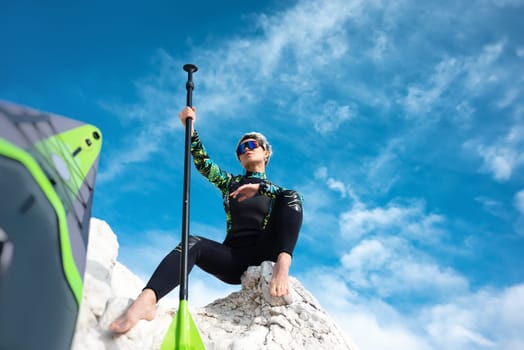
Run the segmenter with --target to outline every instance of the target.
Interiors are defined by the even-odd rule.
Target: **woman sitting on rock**
[[[195,264],[205,271],[230,284],[240,284],[242,275],[249,266],[256,266],[267,260],[275,262],[269,293],[274,296],[283,296],[289,294],[289,270],[294,249],[302,222],[302,205],[300,195],[292,190],[287,190],[273,184],[266,177],[265,168],[272,153],[271,146],[262,134],[255,132],[248,133],[242,136],[236,150],[237,156],[245,171],[244,175],[233,175],[225,171],[210,159],[197,133],[193,128],[191,143],[191,151],[196,169],[221,191],[227,222],[227,234],[223,244],[198,236],[189,236],[188,272]],[[157,301],[179,285],[179,274],[174,272],[180,271],[180,259],[181,249],[180,244],[164,258],[156,269],[143,291],[125,313],[110,325],[110,330],[116,333],[126,333],[141,319],[150,320],[154,319]],[[178,115],[185,126],[186,117],[196,120],[196,108],[185,107]]]

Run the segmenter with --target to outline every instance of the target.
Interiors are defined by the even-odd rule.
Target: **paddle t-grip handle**
[[[188,73],[188,79],[186,83],[187,96],[186,103],[187,106],[192,107],[192,92],[194,88],[194,85],[192,79],[192,74],[197,71],[198,71],[198,67],[196,65],[192,64],[185,64],[182,69]]]

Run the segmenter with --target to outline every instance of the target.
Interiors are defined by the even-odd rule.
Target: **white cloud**
[[[346,268],[352,270],[361,270],[364,266],[368,269],[376,269],[382,267],[391,257],[391,252],[379,240],[365,240],[351,250],[351,252],[342,257],[342,265]]]
[[[422,350],[431,349],[423,338],[413,332],[405,317],[389,305],[378,299],[364,297],[355,292],[355,288],[344,283],[344,272],[328,268],[317,268],[297,277],[307,289],[312,292],[329,314],[337,323],[348,337],[351,343],[355,343],[355,348],[364,350],[375,349]]]
[[[360,349],[411,349],[415,350],[458,349],[464,350],[499,349],[520,350],[524,344],[524,335],[521,331],[524,320],[524,284],[519,284],[500,289],[486,288],[471,292],[467,289],[442,303],[430,303],[404,311],[397,309],[383,299],[375,297],[372,288],[361,293],[351,283],[343,284],[345,271],[331,268],[317,268],[299,276],[304,285],[316,296],[322,305]],[[426,288],[426,293],[433,294],[433,284]],[[434,275],[429,273],[425,279],[432,279]],[[406,283],[400,279],[399,284]]]
[[[476,140],[472,140],[463,144],[465,148],[475,150],[483,160],[483,164],[481,170],[492,174],[495,180],[500,181],[506,181],[510,179],[517,167],[524,165],[524,154],[522,151],[524,148],[524,126],[518,124],[511,127],[506,136],[488,145],[482,143]]]
[[[399,324],[382,324],[383,318],[378,314],[369,311],[363,306],[356,310],[347,311],[344,314],[342,310],[333,312],[335,319],[353,340],[360,350],[366,350],[383,349],[394,350],[428,350],[432,349],[426,339],[414,333],[407,325]]]
[[[396,235],[403,235],[415,239],[423,239],[428,242],[433,242],[441,238],[445,231],[441,227],[445,222],[443,217],[434,213],[426,214],[424,203],[419,201],[411,204],[411,206],[391,203],[384,207],[367,208],[362,205],[355,206],[350,210],[341,214],[339,222],[341,232],[344,237],[355,240],[368,235],[372,235],[388,233]]]
[[[327,181],[328,188],[340,193],[343,199],[346,195],[346,188],[343,182],[336,180],[332,178],[329,178]]]
[[[454,345],[464,349],[469,345],[473,345],[485,348],[494,348],[496,344],[478,332],[474,330],[474,316],[470,310],[466,308],[452,304],[450,305],[437,305],[430,310],[431,316],[426,328],[431,337],[436,340],[438,344],[445,347]],[[440,336],[446,334],[445,338]]]
[[[362,1],[333,1],[320,3],[315,1],[303,1],[287,11],[272,17],[261,17],[260,23],[267,37],[266,43],[271,43],[270,47],[263,47],[261,51],[283,55],[286,48],[291,50],[299,71],[306,72],[315,67],[324,66],[327,58],[331,59],[339,57],[347,50],[347,43],[344,30],[344,25],[347,20],[358,16],[363,6]],[[274,66],[276,58],[268,61]]]
[[[398,296],[407,293],[413,293],[420,296],[428,291],[432,292],[434,298],[438,298],[443,295],[452,295],[467,289],[468,283],[464,278],[451,269],[441,267],[425,254],[415,249],[406,240],[395,238],[377,238],[362,241],[341,259],[342,265],[347,271],[349,283],[359,290],[373,290],[378,295],[382,297]]]
[[[503,146],[487,146],[479,145],[477,148],[478,153],[484,159],[484,169],[489,172],[491,172],[496,180],[503,181],[507,180],[511,177],[513,169],[516,165],[518,154],[516,154],[514,150]]]
[[[443,216],[433,213],[426,213],[424,203],[419,201],[406,205],[391,203],[384,207],[367,208],[361,202],[350,210],[341,214],[339,223],[342,236],[352,242],[356,242],[365,236],[365,239],[356,243],[354,247],[341,258],[341,262],[350,285],[360,290],[372,290],[381,297],[398,296],[404,293],[410,293],[421,296],[430,289],[434,298],[440,298],[462,292],[468,288],[468,281],[451,268],[439,266],[437,262],[420,248],[416,248],[412,241],[418,241],[426,245],[437,245],[447,233],[445,227],[446,221]]]
[[[332,267],[317,266],[317,267],[306,271],[297,277],[301,283],[303,283],[306,288],[316,296],[320,298],[320,303],[326,308],[332,310],[346,310],[351,307],[355,300],[356,302],[357,294],[353,289],[348,286],[343,278],[337,274],[337,270]],[[329,293],[325,293],[328,286]]]
[[[314,120],[314,124],[315,130],[324,135],[334,131],[340,127],[342,123],[354,117],[355,113],[351,107],[347,105],[340,105],[335,101],[328,101],[321,107],[321,111],[319,117]]]
[[[331,190],[339,193],[342,198],[349,196],[354,203],[356,206],[360,201],[357,195],[349,184],[346,184],[342,181],[329,176],[327,167],[320,167],[315,172],[315,178],[324,181],[327,187]]]
[[[483,348],[490,349],[507,349],[518,350],[524,343],[524,334],[520,331],[524,320],[524,284],[518,284],[499,290],[488,289],[465,295],[459,298],[451,300],[447,303],[428,307],[420,316],[421,323],[426,325],[428,335],[432,337],[437,348],[450,348],[473,349]],[[444,333],[447,337],[441,337]]]

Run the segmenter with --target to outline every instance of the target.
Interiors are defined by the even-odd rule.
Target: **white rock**
[[[202,309],[191,310],[193,318],[199,330],[207,350],[263,350],[302,349],[357,350],[356,346],[344,336],[338,327],[310,293],[302,286],[296,278],[290,277],[291,293],[288,297],[275,298],[269,294],[268,287],[273,269],[273,263],[265,262],[258,266],[250,267],[244,274],[240,291],[232,293],[227,297],[214,301]],[[86,271],[84,279],[84,293],[72,350],[130,350],[159,349],[165,334],[176,312],[176,305],[171,302],[162,302],[157,308],[156,318],[152,321],[141,321],[130,331],[123,335],[115,336],[107,330],[110,323],[124,312],[145,285],[141,280],[116,260],[118,253],[118,243],[116,236],[106,222],[92,218]]]

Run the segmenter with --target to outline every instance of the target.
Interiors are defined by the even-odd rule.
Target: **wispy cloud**
[[[315,178],[324,182],[330,190],[334,191],[339,193],[342,198],[348,197],[352,200],[355,205],[361,202],[355,192],[350,185],[345,184],[344,182],[328,175],[328,169],[325,167],[321,167],[316,170],[315,174]]]
[[[152,124],[145,126],[140,130],[133,129],[129,130],[127,135],[122,142],[121,146],[111,153],[107,154],[107,161],[104,160],[103,166],[97,175],[97,181],[101,183],[106,183],[117,178],[125,171],[127,166],[138,163],[144,163],[150,160],[153,155],[157,153],[162,146],[166,133],[172,129],[169,125],[162,124],[158,125]]]
[[[174,140],[165,138],[176,129],[183,127],[178,120],[178,113],[181,105],[175,101],[184,101],[181,97],[176,97],[175,91],[179,91],[174,83],[178,83],[174,77],[179,76],[174,74],[175,68],[180,71],[176,61],[163,50],[158,50],[152,58],[152,63],[155,69],[150,75],[136,80],[134,83],[137,95],[137,101],[131,104],[124,104],[104,101],[98,102],[102,108],[117,116],[126,127],[126,131],[122,140],[111,140],[119,146],[112,147],[113,153],[107,155],[108,161],[104,162],[97,176],[97,182],[106,183],[118,178],[127,171],[129,166],[138,163],[146,163],[160,151],[166,144],[170,144]]]
[[[471,97],[507,79],[499,65],[500,57],[509,45],[504,39],[479,48],[476,54],[447,55],[437,61],[433,57],[417,67],[409,74],[421,79],[407,79],[398,71],[410,67],[408,62],[397,62],[398,55],[406,49],[407,42],[393,40],[392,36],[402,29],[397,21],[407,22],[412,14],[408,3],[390,4],[379,0],[370,4],[355,0],[326,2],[300,1],[294,6],[271,15],[252,15],[248,24],[255,34],[250,36],[231,37],[214,45],[191,47],[192,55],[202,69],[198,73],[198,101],[206,101],[198,106],[201,120],[221,118],[214,128],[223,128],[222,123],[256,114],[261,105],[275,105],[270,116],[254,115],[270,122],[282,114],[286,114],[286,120],[279,119],[279,123],[299,118],[310,124],[321,137],[338,131],[361,112],[361,106],[381,108],[388,114],[400,106],[408,116],[427,116],[438,105],[439,111],[447,110],[451,116],[462,115],[456,121],[470,122],[476,110],[471,102]],[[179,101],[183,101],[183,92],[180,88],[180,67],[184,63],[160,49],[153,58],[155,69],[151,75],[136,82],[138,101],[128,106],[108,106],[113,112],[146,125],[152,123],[165,125],[164,130],[175,127]],[[149,158],[161,147],[161,137],[150,138],[149,150],[135,155],[114,155],[111,169],[102,168],[101,179],[112,179],[129,164]],[[509,107],[518,101],[519,91],[514,89],[506,92],[500,100],[501,106]],[[374,28],[371,37],[358,35],[358,29],[367,26]],[[449,96],[449,90],[457,85],[469,91]],[[326,101],[321,93],[324,88],[333,92],[333,97]],[[435,18],[444,21],[450,16],[441,11]],[[380,59],[386,51],[391,54],[387,62]],[[423,40],[410,32],[410,40]],[[430,119],[439,118],[433,113]]]
[[[461,98],[467,101],[484,92],[500,85],[502,81],[508,79],[504,70],[497,63],[507,45],[503,40],[493,44],[485,45],[477,55],[450,57],[444,59],[436,65],[432,74],[424,85],[418,83],[409,85],[403,104],[409,116],[427,116],[437,104],[440,108],[449,104],[465,103],[464,101],[459,102]],[[500,101],[506,106],[510,104],[517,93],[512,87],[506,94],[505,100]],[[454,85],[463,89],[459,96],[453,96],[449,94]],[[443,98],[450,99],[450,101],[442,101]]]
[[[505,208],[504,204],[492,198],[484,196],[479,196],[474,199],[483,205],[484,210],[492,215],[505,219],[509,219],[509,214],[507,209]]]
[[[195,59],[202,68],[198,73],[198,99],[206,102],[198,107],[203,120],[219,115],[225,120],[241,118],[262,99],[280,98],[290,94],[281,94],[286,90],[292,93],[312,89],[323,72],[322,66],[344,54],[347,43],[342,25],[348,18],[356,16],[361,5],[359,1],[347,3],[339,1],[321,4],[311,1],[304,1],[287,11],[270,16],[259,15],[252,25],[262,30],[260,35],[249,38],[233,38],[210,50],[200,47],[193,48]],[[127,166],[139,162],[145,162],[155,155],[165,141],[163,136],[178,124],[176,120],[182,96],[179,84],[181,62],[163,50],[158,50],[153,57],[154,71],[148,76],[135,81],[137,102],[130,104],[100,103],[101,107],[117,115],[126,125],[136,125],[137,138],[141,149],[126,149],[111,155],[111,162],[101,169],[99,177],[101,182],[110,181],[126,170]],[[352,107],[329,100],[319,111],[324,118],[320,122],[316,114],[310,117],[317,131],[324,134],[334,129],[353,116]],[[309,21],[314,13],[315,21]]]
[[[348,120],[355,116],[356,113],[352,110],[354,109],[348,105],[344,105],[340,106],[336,101],[328,101],[320,108],[319,114],[320,114],[314,123],[314,127],[319,133],[324,135],[328,133],[338,129],[344,121]]]
[[[476,94],[490,87],[491,83],[498,83],[506,77],[501,75],[504,71],[496,63],[501,56],[506,46],[506,44],[504,40],[492,44],[484,46],[479,55],[470,57],[465,60],[464,67],[466,74],[464,85],[471,91]]]
[[[427,87],[423,87],[416,85],[412,85],[408,87],[407,95],[404,100],[404,106],[409,115],[414,115],[418,116],[427,115],[432,109],[434,104],[438,103],[442,95],[444,94],[451,84],[461,72],[461,64],[454,58],[448,58],[441,62],[436,66],[433,74],[430,78],[427,84]]]
[[[365,160],[363,164],[363,168],[365,172],[366,179],[368,179],[368,185],[374,190],[379,191],[382,193],[387,193],[392,186],[398,181],[400,176],[397,170],[399,166],[401,155],[405,149],[404,141],[400,138],[395,137],[385,142],[385,146],[382,147],[376,155]]]
[[[468,149],[473,149],[482,158],[483,162],[481,170],[492,174],[493,178],[498,181],[505,181],[509,180],[516,169],[524,164],[524,154],[522,151],[524,148],[524,126],[517,124],[510,128],[505,137],[500,138],[494,141],[484,143],[477,140],[471,140],[464,143],[464,147]]]

